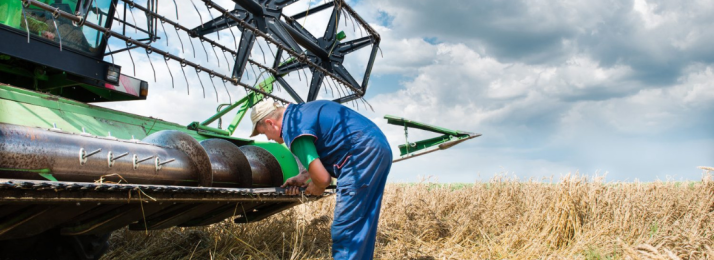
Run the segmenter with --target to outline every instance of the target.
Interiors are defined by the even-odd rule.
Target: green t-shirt
[[[291,149],[293,153],[300,161],[307,170],[311,162],[319,158],[314,143],[316,138],[312,136],[300,136],[294,140],[292,144]]]

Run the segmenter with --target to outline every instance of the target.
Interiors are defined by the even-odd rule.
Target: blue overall
[[[284,113],[282,127],[282,136],[289,148],[297,137],[307,135],[315,137],[315,146],[321,162],[330,174],[337,179],[336,204],[331,232],[332,240],[332,254],[335,259],[372,259],[383,193],[386,181],[392,162],[392,153],[386,138],[379,128],[370,120],[358,113],[335,102],[322,100],[301,104],[290,104]]]

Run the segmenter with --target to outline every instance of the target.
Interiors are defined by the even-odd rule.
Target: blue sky
[[[376,61],[367,98],[376,112],[359,110],[379,124],[395,148],[404,141],[403,128],[387,125],[381,116],[389,114],[450,128],[482,133],[481,137],[444,151],[396,163],[390,175],[390,181],[415,181],[427,175],[442,182],[470,182],[489,179],[496,175],[516,176],[521,179],[546,179],[572,173],[605,175],[609,181],[695,180],[700,179],[702,172],[696,166],[714,166],[714,47],[714,1],[579,1],[495,1],[362,0],[350,3],[382,36],[382,56]],[[158,82],[153,84],[151,71],[139,71],[137,76],[149,81],[152,89],[149,101],[106,105],[114,108],[183,123],[203,120],[215,110],[215,97],[185,96],[185,82],[177,83],[177,89],[172,89],[165,73],[160,73]],[[357,74],[364,68],[365,54],[358,52],[345,65]],[[309,18],[308,29],[320,31],[329,13]],[[292,5],[286,13],[304,10],[309,3],[301,1]],[[429,133],[412,131],[409,140],[431,137]],[[242,125],[236,136],[246,136],[248,125]],[[189,76],[190,86],[197,86],[196,75]],[[136,66],[145,66],[146,59],[139,57]],[[181,21],[191,20],[191,14],[182,15]],[[151,57],[155,64],[162,61],[160,57]],[[234,90],[234,99],[244,91]],[[344,28],[349,36],[353,28]],[[116,57],[121,62],[127,62],[126,58]],[[221,34],[223,40],[230,35]]]

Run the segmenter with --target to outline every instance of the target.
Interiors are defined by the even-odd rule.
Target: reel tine
[[[330,92],[333,99],[334,99],[335,95],[334,97],[334,90],[329,81],[330,80],[325,80],[325,83],[326,81],[328,87],[330,88]]]
[[[217,55],[217,51],[216,53],[215,48],[216,46],[213,44],[211,44],[211,47],[213,51],[216,58],[218,67],[220,67],[220,61]]]
[[[59,47],[61,52],[63,50],[62,39],[59,29],[56,22],[56,16],[58,17],[59,15],[58,10],[59,12],[59,8],[57,8],[55,12],[55,13],[50,15],[52,19],[55,29],[59,39]]]
[[[184,46],[181,38],[179,32],[179,28],[177,27],[175,27],[176,33],[181,45],[182,53],[185,53]]]
[[[222,49],[222,53],[227,63],[228,71],[231,71],[230,63],[225,53],[226,53],[226,51]]]
[[[136,76],[136,67],[134,63],[133,56],[131,54],[131,49],[129,48],[127,48],[127,52],[129,55],[132,63],[133,69],[133,74],[135,78]],[[127,46],[130,47],[131,45],[131,43],[130,45],[128,41],[127,44]]]
[[[173,1],[175,8],[176,19],[179,20],[178,12],[178,8],[177,4],[175,0],[173,0]]]
[[[206,57],[207,62],[209,62],[209,59],[207,51],[204,44],[203,45],[204,41],[202,38],[200,40],[199,38],[200,44],[204,50]]]
[[[184,68],[186,66],[185,62],[182,61],[180,64],[181,65],[181,69],[185,79],[185,81],[187,85],[187,95],[190,95],[190,89],[189,84]]]
[[[357,102],[354,101],[354,99],[351,101],[354,108],[355,104],[357,104],[357,108],[359,111],[359,106]],[[349,95],[355,94],[354,91],[350,91],[353,92]]]
[[[22,14],[25,22],[25,26],[27,34],[27,42],[29,45],[30,41],[30,34],[29,25],[27,19],[26,10],[25,12],[26,6],[27,5],[29,5],[29,2],[23,2],[22,5]]]
[[[205,100],[205,88],[203,84],[201,79],[200,78],[200,74],[199,76],[200,69],[199,70],[197,67],[195,71],[198,79],[202,88],[203,93],[203,97]]]
[[[271,54],[274,59],[276,59],[275,53],[273,52],[271,46],[270,48],[270,43],[266,42],[266,44],[268,47]]]
[[[205,3],[205,7],[206,7],[208,12],[211,19],[212,20],[214,20],[214,17],[211,12],[211,8],[209,7],[208,3]],[[216,30],[216,34],[219,41],[220,39],[220,34],[218,30]],[[203,27],[203,24],[202,25]]]
[[[195,10],[199,16],[200,21],[201,23],[201,27],[204,28],[202,17],[199,10],[198,9],[193,0],[191,0],[191,2]]]
[[[209,75],[209,78],[213,86],[215,95],[216,95],[216,102],[219,103],[219,101],[216,86],[215,88],[215,84],[213,78],[214,76],[211,72]]]
[[[375,112],[371,104],[369,104],[364,97],[363,95],[360,99],[362,100],[365,105],[369,106],[369,107],[372,112]]]
[[[254,67],[256,66],[252,64],[250,66],[253,73],[254,73],[254,77],[255,77],[257,81],[258,78],[258,74],[256,72]],[[248,75],[247,72],[246,75]]]
[[[156,82],[156,74],[155,69],[151,60],[150,53],[153,51],[149,50],[152,48],[148,48],[150,49],[146,49],[146,54],[152,69],[154,77],[154,82]]]
[[[335,82],[334,84],[334,79],[330,78],[332,77],[327,77],[330,79],[328,79],[329,81],[327,82],[332,82],[331,86],[332,84],[336,90],[337,88],[338,96],[339,98],[342,94],[336,86],[334,86]]]
[[[264,62],[265,63],[267,64],[266,57],[265,59],[265,54],[261,45],[259,41],[256,40],[255,43],[259,46],[259,50],[260,49],[263,56]]]
[[[168,60],[171,58],[165,57],[164,58],[166,66],[171,78],[172,82],[172,88],[176,89],[175,88],[174,82],[174,78],[173,76],[170,68],[168,64]]]
[[[229,98],[229,103],[233,104],[232,103],[232,98],[230,93],[227,88],[226,84],[226,80],[222,79],[224,80],[222,80],[225,91],[226,91]]]
[[[161,25],[163,29],[163,31],[165,35],[166,39],[165,39],[167,47],[169,47],[169,42],[168,44],[169,39],[164,25],[165,21],[163,20],[161,20]]]
[[[345,18],[344,21],[345,27],[347,27],[347,21],[349,18],[345,10],[343,9],[340,10],[340,11]]]
[[[107,44],[106,44],[108,51],[109,51],[112,62],[112,63],[116,63],[114,61],[113,52],[111,50],[110,45],[108,41],[108,38],[107,40]]]
[[[135,27],[138,27],[138,23],[136,22],[135,17],[133,14],[133,8],[130,4],[129,7],[129,13],[131,16],[135,26],[134,25],[135,33],[138,33],[138,29]],[[125,9],[127,5],[125,2]]]
[[[346,90],[341,88],[342,87],[341,83],[334,80],[334,78],[333,77],[333,82],[338,90],[338,93],[339,91],[341,97],[343,97],[347,96],[347,92]]]
[[[193,53],[194,58],[196,58],[196,55],[195,48],[191,40],[192,37],[190,37],[190,34],[188,38],[190,43],[192,47]]]
[[[349,14],[346,10],[343,9],[342,12],[344,12],[345,18],[346,16],[345,23],[346,23],[346,20],[349,19],[351,21],[353,29],[353,32],[356,33],[356,27],[354,21],[354,20]],[[344,25],[346,26],[348,25]]]
[[[232,34],[233,40],[235,47],[236,50],[238,50],[237,40],[236,42],[235,38],[236,38],[234,33],[232,29],[232,25],[231,24],[228,28],[231,34]]]
[[[299,70],[297,73],[299,80],[300,81],[301,81],[300,72]],[[290,57],[296,59],[298,59],[296,57],[292,56]]]
[[[360,33],[360,38],[365,37],[363,36],[362,25],[360,24],[358,24],[357,28],[359,29]]]

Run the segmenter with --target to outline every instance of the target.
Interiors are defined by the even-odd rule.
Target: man
[[[283,186],[290,195],[299,194],[298,187],[305,187],[305,193],[313,195],[322,195],[333,177],[337,178],[336,203],[331,231],[332,241],[332,254],[335,259],[372,259],[382,197],[388,173],[391,167],[392,155],[390,147],[385,136],[374,123],[360,114],[335,102],[322,100],[301,104],[291,104],[286,107],[280,107],[275,102],[266,101],[256,104],[251,113],[251,119],[254,125],[251,137],[260,134],[265,134],[268,139],[285,144],[309,170],[287,180]]]

